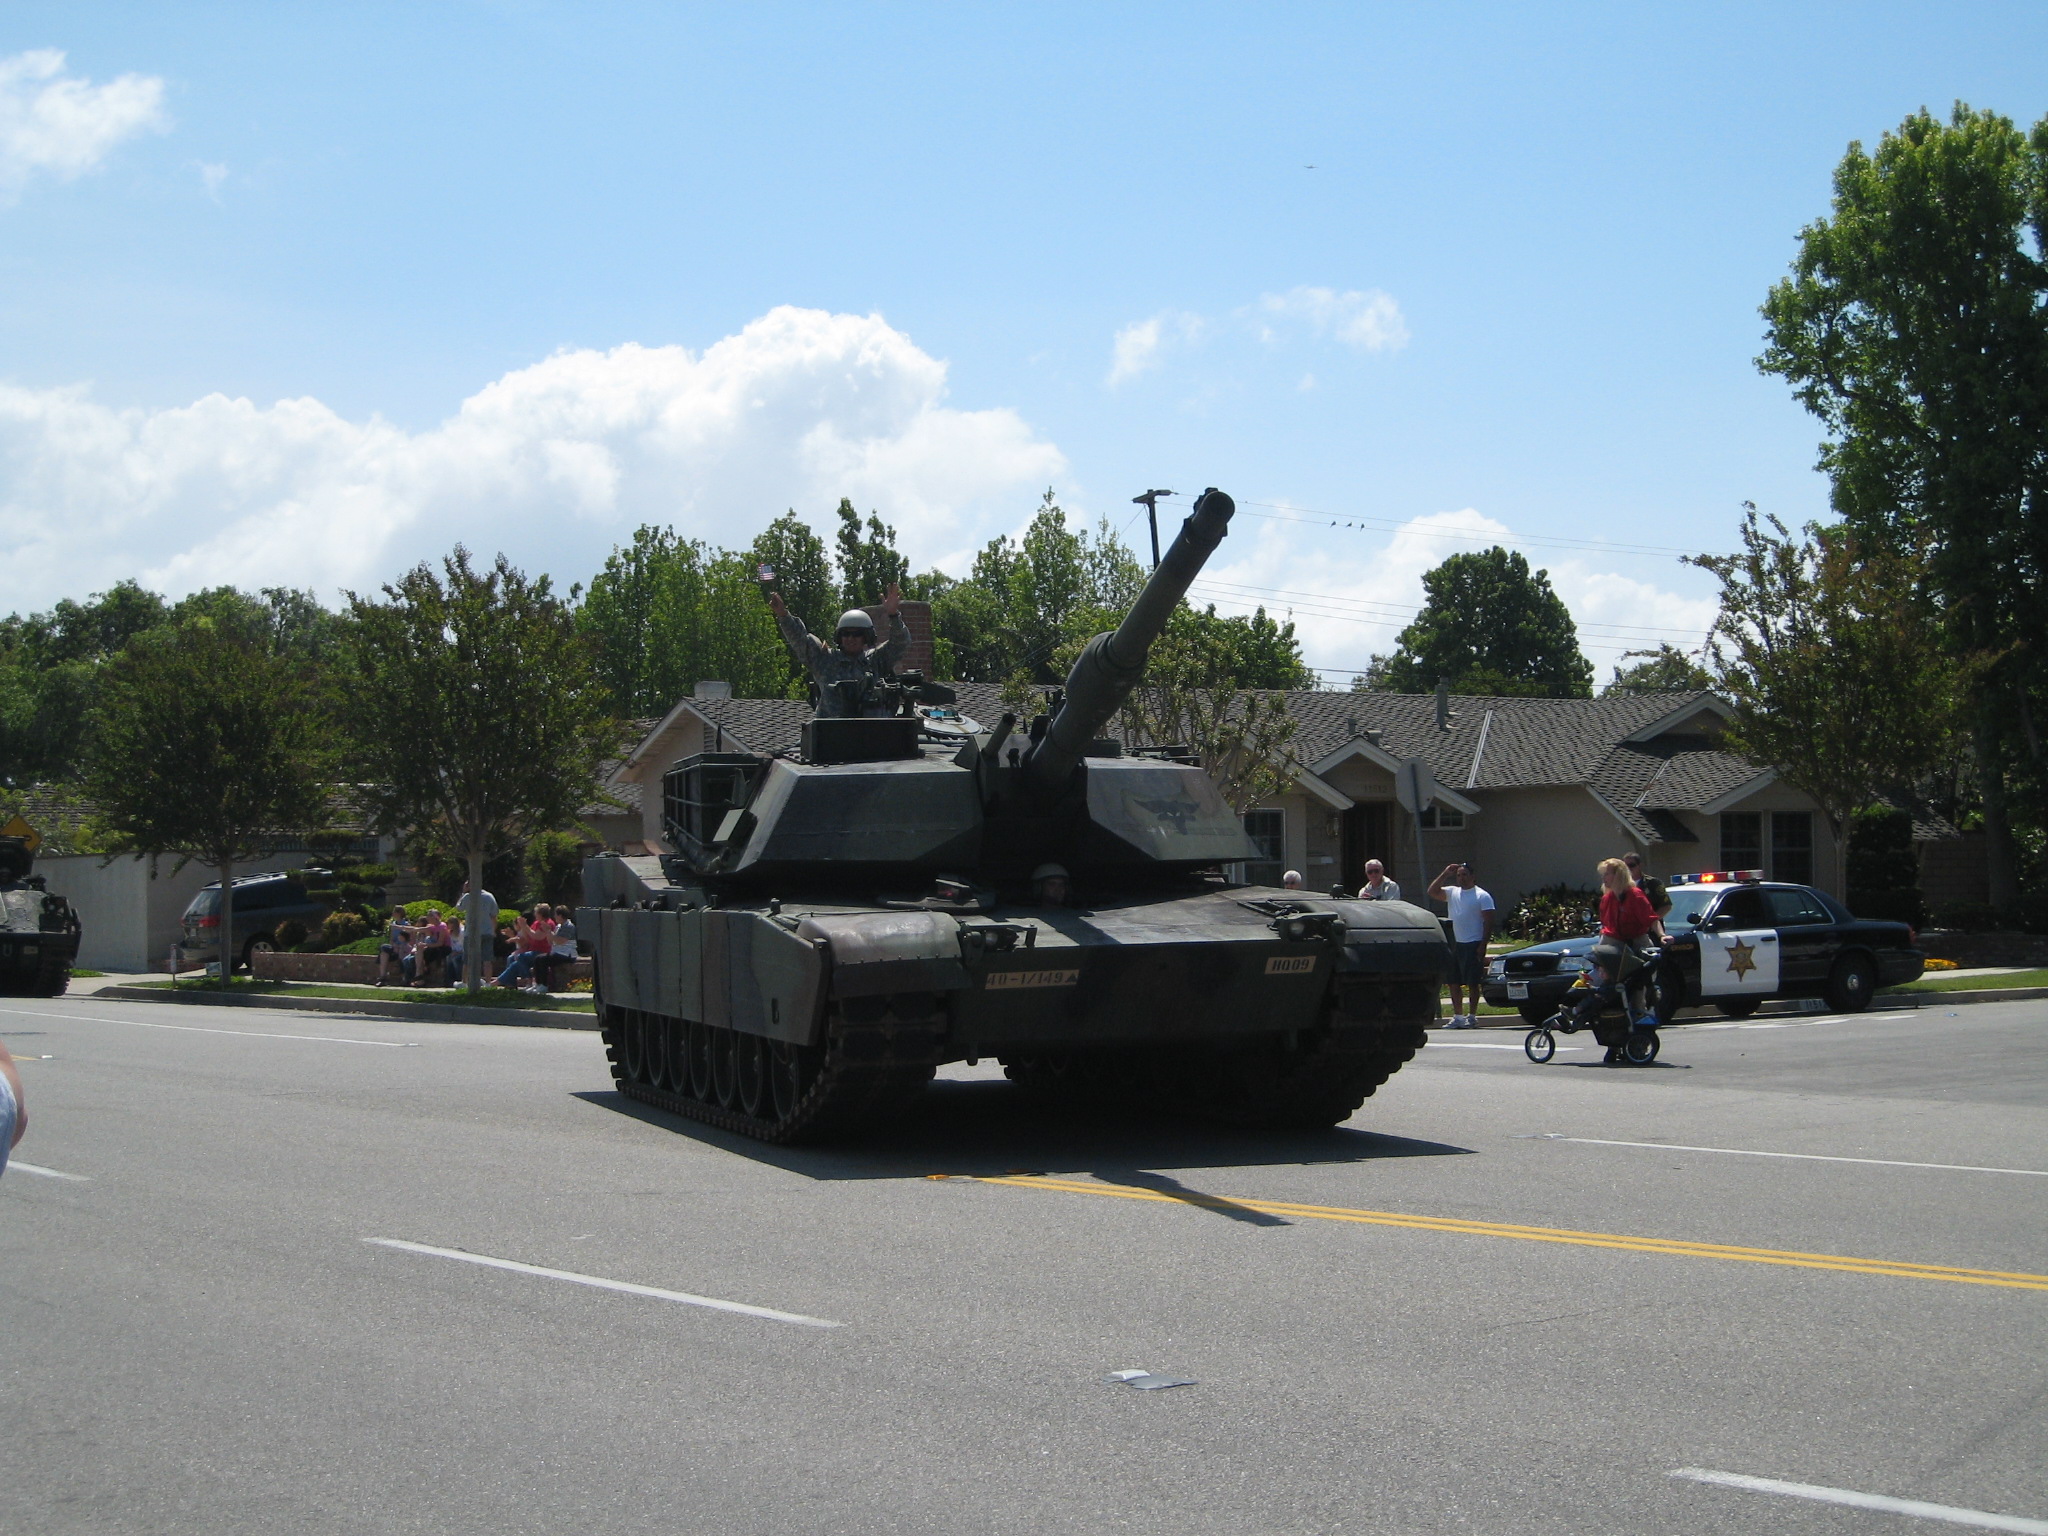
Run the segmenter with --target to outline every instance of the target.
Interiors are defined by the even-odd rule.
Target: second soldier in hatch
[[[831,645],[810,634],[802,622],[790,613],[779,592],[769,592],[769,602],[784,639],[798,662],[810,674],[816,693],[816,714],[821,717],[891,715],[896,707],[874,685],[888,678],[911,645],[911,634],[900,614],[901,588],[892,582],[882,605],[890,630],[888,639],[878,644],[875,620],[865,611],[851,608],[840,616]]]

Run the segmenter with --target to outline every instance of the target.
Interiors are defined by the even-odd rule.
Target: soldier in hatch
[[[778,626],[793,656],[812,678],[816,694],[816,713],[820,718],[853,715],[888,716],[895,712],[893,704],[880,697],[872,685],[888,677],[912,644],[910,632],[900,614],[901,588],[892,582],[882,605],[890,627],[889,639],[878,644],[874,620],[863,610],[850,609],[840,616],[831,646],[809,633],[802,622],[790,614],[780,593],[771,590],[767,596]]]

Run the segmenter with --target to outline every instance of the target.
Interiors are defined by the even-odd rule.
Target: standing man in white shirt
[[[1447,1027],[1455,1029],[1476,1028],[1487,942],[1493,934],[1496,917],[1495,903],[1490,893],[1477,885],[1474,872],[1469,862],[1448,866],[1429,887],[1428,897],[1443,901],[1452,926],[1453,964],[1449,983],[1453,1014]],[[1464,1012],[1461,1000],[1469,989],[1471,1013]]]

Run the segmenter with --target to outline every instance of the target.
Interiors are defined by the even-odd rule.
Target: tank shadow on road
[[[900,1179],[942,1174],[1082,1173],[1220,1209],[1212,1200],[1152,1171],[1157,1169],[1360,1163],[1397,1158],[1471,1155],[1474,1149],[1344,1128],[1280,1132],[1236,1131],[1137,1110],[1108,1109],[1090,1115],[1054,1113],[1005,1082],[935,1082],[921,1104],[892,1124],[843,1144],[818,1146],[774,1147],[660,1111],[610,1090],[578,1093],[585,1102],[766,1164],[820,1180]],[[1286,1224],[1262,1213],[1221,1211],[1265,1226]]]

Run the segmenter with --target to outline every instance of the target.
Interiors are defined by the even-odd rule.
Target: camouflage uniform
[[[817,716],[834,718],[845,712],[834,684],[855,679],[865,684],[892,675],[895,663],[907,653],[913,639],[900,613],[889,615],[889,640],[870,648],[862,656],[851,656],[812,635],[794,615],[784,614],[776,622],[796,662],[808,671],[817,690]],[[876,700],[857,712],[871,716],[886,716],[894,713],[893,705]]]

